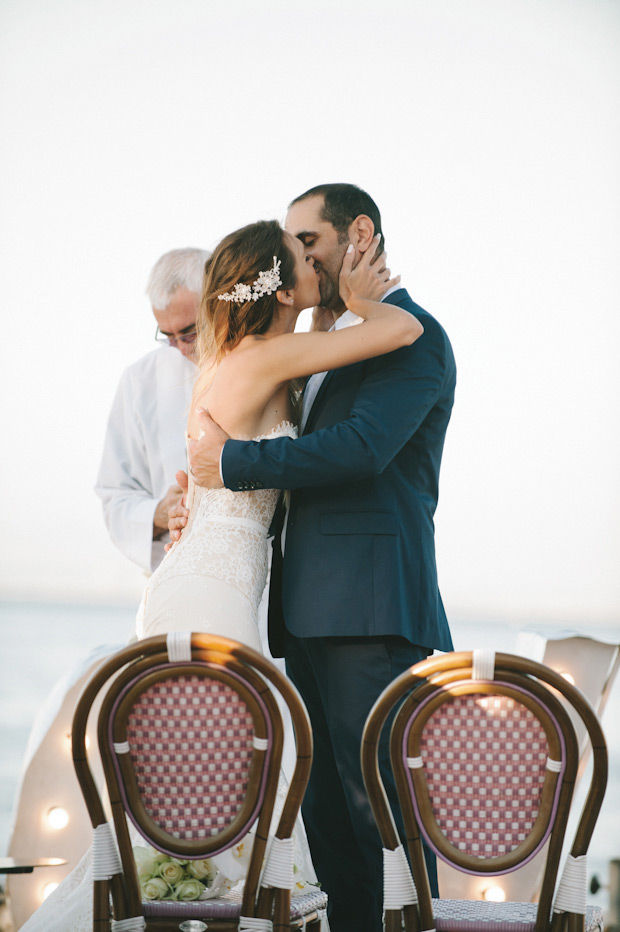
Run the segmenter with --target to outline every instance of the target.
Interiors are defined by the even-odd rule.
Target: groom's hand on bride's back
[[[220,472],[220,461],[222,448],[229,437],[213,420],[205,409],[200,408],[197,412],[200,427],[197,439],[190,440],[188,445],[189,469],[196,484],[208,488],[223,488],[223,483]],[[172,541],[179,540],[189,514],[184,497],[179,504],[170,509],[169,514],[168,527]],[[186,494],[188,487],[188,478],[186,473],[181,471],[176,474],[177,481]],[[165,548],[170,549],[171,543]]]

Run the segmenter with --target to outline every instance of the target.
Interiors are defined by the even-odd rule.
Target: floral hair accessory
[[[251,300],[256,301],[265,294],[271,294],[277,290],[282,284],[279,271],[281,263],[274,255],[273,260],[273,267],[266,271],[260,271],[257,280],[254,281],[252,285],[240,283],[236,284],[231,292],[218,295],[218,299],[241,304],[245,303]]]

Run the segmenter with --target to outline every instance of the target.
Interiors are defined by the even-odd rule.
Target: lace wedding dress
[[[147,584],[137,619],[137,636],[141,638],[177,630],[191,630],[227,636],[262,651],[257,622],[258,606],[264,589],[267,572],[267,535],[279,495],[278,490],[264,489],[245,492],[233,492],[227,489],[210,490],[195,485],[190,474],[188,496],[189,519],[180,541],[175,543]],[[285,436],[296,437],[296,429],[292,423],[284,421],[267,434],[253,439],[259,440]]]
[[[226,489],[208,490],[195,485],[190,475],[188,494],[189,519],[181,539],[175,543],[147,584],[137,618],[137,639],[172,631],[198,631],[224,635],[262,651],[256,616],[267,576],[267,535],[279,495],[279,490],[230,491]],[[75,868],[22,927],[23,932],[92,932],[92,859],[90,849]],[[299,879],[311,883],[316,881],[302,823],[299,819],[294,839],[295,857]],[[258,440],[297,435],[296,426],[285,420],[267,434],[254,438]],[[286,794],[286,785],[281,781],[276,817]],[[130,826],[134,844],[146,843]],[[221,868],[224,873],[228,860],[224,852]]]

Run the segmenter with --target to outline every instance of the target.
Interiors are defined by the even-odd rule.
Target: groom
[[[315,755],[303,813],[316,872],[329,896],[331,932],[378,932],[382,927],[382,849],[362,780],[360,764],[361,735],[367,714],[382,690],[400,673],[435,650],[452,650],[452,642],[437,583],[433,525],[442,448],[453,402],[456,371],[450,342],[438,322],[414,302],[403,288],[395,287],[382,298],[414,312],[424,326],[424,335],[413,344],[386,355],[311,378],[305,391],[301,438],[250,442],[230,440],[205,413],[202,419],[205,435],[191,446],[190,464],[199,484],[214,487],[224,485],[235,491],[260,488],[292,489],[282,561],[279,542],[275,541],[270,600],[270,645],[275,656],[285,653],[287,671],[305,701],[312,722]],[[322,304],[337,329],[357,321],[340,300],[337,277],[349,242],[355,246],[356,259],[371,246],[375,233],[382,233],[380,212],[368,194],[350,184],[327,184],[309,190],[291,202],[285,228],[301,240],[318,270]],[[401,832],[402,828],[386,745],[382,750],[382,774]],[[429,858],[431,881],[436,884],[435,862]]]

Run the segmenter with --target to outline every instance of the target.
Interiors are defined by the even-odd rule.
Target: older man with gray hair
[[[105,520],[113,543],[130,559],[150,574],[163,558],[167,535],[168,509],[180,501],[183,491],[174,481],[177,470],[186,469],[184,430],[196,371],[194,355],[197,317],[205,266],[209,253],[200,248],[175,249],[159,257],[150,274],[146,289],[157,324],[155,337],[161,346],[130,365],[122,374],[109,417],[102,458],[95,490],[102,502]]]

